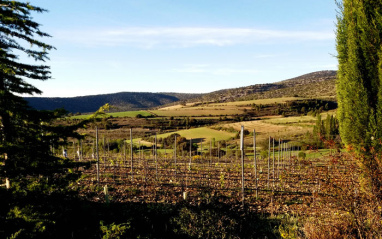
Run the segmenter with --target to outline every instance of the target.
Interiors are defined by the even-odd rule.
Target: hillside
[[[294,78],[275,83],[267,84],[259,84],[243,87],[231,89],[226,89],[204,94],[168,93],[151,93],[125,92],[110,94],[63,98],[29,97],[25,98],[29,103],[33,107],[40,110],[52,110],[58,108],[64,108],[70,112],[74,113],[78,112],[82,113],[93,112],[97,110],[101,106],[107,103],[118,107],[113,111],[126,111],[147,109],[165,105],[178,104],[177,102],[181,101],[196,102],[200,101],[209,102],[228,102],[242,100],[265,99],[297,96],[311,98],[335,98],[335,85],[336,71],[320,71],[307,74]]]
[[[197,100],[201,101],[226,102],[241,100],[263,99],[274,98],[298,96],[302,97],[321,98],[335,98],[335,85],[336,71],[319,71],[300,76],[295,78],[285,80],[280,82],[269,84],[259,84],[243,87],[216,91],[204,95]]]
[[[149,93],[127,92],[120,92],[120,93],[97,95],[75,97],[61,98],[33,97],[23,98],[28,101],[31,107],[41,110],[52,110],[58,108],[64,108],[68,111],[74,113],[78,112],[82,113],[93,112],[99,109],[99,107],[107,103],[117,106],[117,111],[122,111],[146,109],[182,100],[186,100],[192,98],[200,96],[200,94],[165,93]]]

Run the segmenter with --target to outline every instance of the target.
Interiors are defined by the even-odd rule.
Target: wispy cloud
[[[271,58],[275,58],[280,57],[285,55],[277,54],[257,54],[253,56],[253,58],[258,59]]]
[[[208,71],[209,65],[199,64],[189,64],[191,65],[186,65],[182,68],[173,69],[172,72],[183,73],[206,73]]]
[[[270,30],[247,28],[213,28],[191,27],[132,27],[110,30],[97,30],[99,29],[84,31],[60,31],[55,34],[55,38],[89,47],[100,46],[128,46],[148,48],[157,46],[174,47],[216,46],[226,46],[242,44],[263,44],[275,42],[325,41],[334,39],[334,33],[330,31],[292,31]]]
[[[258,70],[252,69],[233,68],[229,67],[216,67],[208,65],[198,64],[189,64],[191,65],[186,65],[182,68],[173,69],[172,72],[183,73],[195,73],[195,74],[199,73],[217,75],[223,75],[242,74],[254,74],[258,73]]]

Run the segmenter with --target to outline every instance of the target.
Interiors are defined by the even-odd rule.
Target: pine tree
[[[22,97],[23,94],[38,94],[42,92],[27,81],[34,80],[46,80],[50,78],[50,66],[37,64],[48,60],[48,52],[55,48],[37,39],[50,36],[40,30],[40,24],[33,21],[31,16],[32,12],[43,13],[44,9],[25,3],[17,1],[0,0],[0,177],[10,179],[17,182],[36,176],[46,175],[48,176],[64,170],[59,158],[53,157],[49,151],[52,146],[64,143],[67,136],[79,137],[73,130],[78,127],[76,126],[66,128],[58,126],[54,127],[50,122],[66,113],[62,109],[51,112],[41,112],[30,108],[27,103]],[[36,64],[25,63],[25,56],[35,60]]]
[[[13,1],[8,1],[0,0],[0,89],[0,100],[1,140],[0,153],[2,160],[6,160],[5,169],[5,177],[11,177],[16,167],[21,168],[16,162],[22,159],[20,153],[24,151],[21,148],[21,144],[24,150],[28,145],[26,138],[32,134],[32,128],[30,123],[34,121],[28,117],[36,115],[29,112],[26,102],[18,94],[29,94],[42,93],[25,79],[30,79],[45,80],[50,78],[50,72],[48,66],[26,64],[19,61],[19,56],[14,53],[21,53],[38,61],[43,61],[47,59],[47,50],[51,50],[53,47],[35,39],[36,36],[41,37],[46,37],[47,35],[39,30],[39,24],[32,21],[30,15],[32,11],[43,12],[43,9],[24,3]],[[28,44],[38,49],[30,49],[23,47]],[[28,131],[23,130],[28,128]]]
[[[61,117],[67,113],[63,110],[47,111],[38,111],[30,108],[22,96],[26,94],[32,95],[42,93],[28,81],[36,80],[48,80],[50,76],[50,66],[40,64],[48,59],[48,53],[53,47],[39,40],[50,36],[40,30],[40,25],[32,20],[32,12],[41,13],[45,10],[23,2],[16,1],[0,0],[0,179],[3,183],[5,178],[7,189],[0,187],[1,208],[0,213],[0,238],[57,238],[48,234],[53,233],[58,217],[62,217],[67,209],[62,203],[72,195],[69,191],[68,185],[80,176],[77,172],[72,174],[70,168],[77,166],[73,161],[54,156],[51,152],[51,148],[66,143],[68,137],[81,137],[74,131],[81,125],[75,125],[66,127],[52,124],[57,117]],[[35,61],[34,64],[27,62],[24,57],[28,57]]]

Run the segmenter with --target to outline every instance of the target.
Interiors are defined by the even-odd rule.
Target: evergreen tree
[[[337,47],[339,66],[337,85],[338,115],[341,138],[346,145],[351,145],[359,149],[364,149],[368,150],[371,146],[377,146],[372,139],[381,138],[382,134],[375,129],[382,127],[382,97],[382,87],[380,84],[382,74],[381,70],[381,61],[382,11],[380,1],[364,0],[343,0],[343,4],[338,4],[341,14],[337,17],[338,21],[337,30]]]
[[[40,24],[33,21],[31,16],[32,12],[43,13],[44,9],[25,3],[17,1],[0,0],[0,163],[0,178],[10,179],[14,182],[19,182],[45,175],[48,182],[55,183],[49,177],[65,171],[66,164],[59,158],[54,157],[51,153],[51,147],[55,147],[66,142],[67,137],[81,137],[73,131],[80,125],[65,127],[51,125],[53,120],[66,114],[65,110],[47,111],[38,111],[30,108],[25,100],[19,95],[28,94],[40,94],[41,91],[26,81],[33,80],[46,80],[50,78],[50,66],[37,64],[48,60],[48,51],[55,48],[37,39],[50,36],[40,30]],[[37,63],[25,63],[25,56],[32,58]]]
[[[46,10],[25,3],[13,1],[0,0],[0,121],[1,119],[0,130],[0,153],[2,161],[5,161],[4,173],[6,177],[16,177],[18,171],[25,169],[24,165],[34,165],[30,162],[34,156],[49,152],[40,148],[42,142],[49,140],[45,134],[44,136],[45,125],[49,120],[48,114],[40,114],[36,111],[29,109],[26,103],[20,95],[40,93],[42,92],[26,81],[28,80],[46,80],[50,78],[49,66],[28,64],[21,62],[18,53],[28,56],[36,61],[44,61],[48,59],[47,54],[53,47],[35,39],[49,36],[38,29],[40,25],[32,20],[31,16],[31,12],[42,12]],[[28,49],[24,46],[32,46]]]
[[[48,52],[55,48],[39,40],[50,35],[40,31],[40,25],[32,20],[32,13],[43,13],[44,9],[19,1],[0,0],[0,175],[1,185],[5,179],[8,190],[0,186],[1,209],[0,214],[0,238],[58,238],[49,235],[58,224],[56,223],[66,210],[62,203],[70,194],[67,186],[80,175],[69,170],[76,165],[73,161],[54,156],[51,152],[51,148],[66,143],[68,137],[81,137],[74,131],[81,125],[63,126],[53,124],[55,119],[66,114],[65,110],[45,111],[39,111],[32,109],[22,97],[25,94],[38,94],[42,92],[27,81],[36,80],[48,80],[50,76],[50,66],[40,64],[48,59]],[[30,57],[35,63],[28,63],[24,57]]]
[[[382,79],[382,40],[382,8],[380,1],[370,0],[343,0],[342,4],[338,4],[342,15],[338,16],[337,37],[337,48],[339,65],[337,85],[338,115],[340,135],[345,145],[351,146],[355,148],[359,155],[358,159],[363,171],[364,188],[369,189],[372,194],[376,195],[379,200],[382,200],[382,168],[379,161],[381,151],[382,127],[382,87],[381,83]]]
[[[313,141],[315,146],[319,148],[322,148],[323,146],[322,137],[324,136],[323,133],[325,130],[324,131],[324,126],[321,118],[321,114],[317,114],[316,124],[315,125],[313,129]]]

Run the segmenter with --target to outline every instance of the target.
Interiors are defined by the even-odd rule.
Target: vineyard
[[[83,175],[79,183],[85,196],[94,201],[133,202],[159,202],[174,203],[182,201],[187,201],[194,204],[216,200],[229,203],[236,202],[244,205],[251,209],[269,213],[288,212],[302,215],[306,213],[305,209],[314,210],[312,203],[319,197],[335,194],[327,185],[334,182],[339,185],[345,185],[359,183],[355,180],[352,160],[346,159],[339,151],[329,150],[322,151],[314,150],[308,152],[316,152],[316,157],[307,159],[305,154],[297,147],[273,138],[269,137],[269,146],[266,154],[257,152],[257,147],[253,145],[243,146],[243,150],[238,149],[229,151],[229,147],[217,150],[210,145],[205,148],[205,153],[198,151],[177,151],[175,146],[173,150],[158,150],[153,146],[144,150],[140,146],[133,149],[128,141],[120,141],[119,152],[111,151],[107,144],[100,146],[97,154],[97,147],[91,144],[82,147],[79,154],[72,153],[80,161],[89,162],[88,167],[79,168]]]

